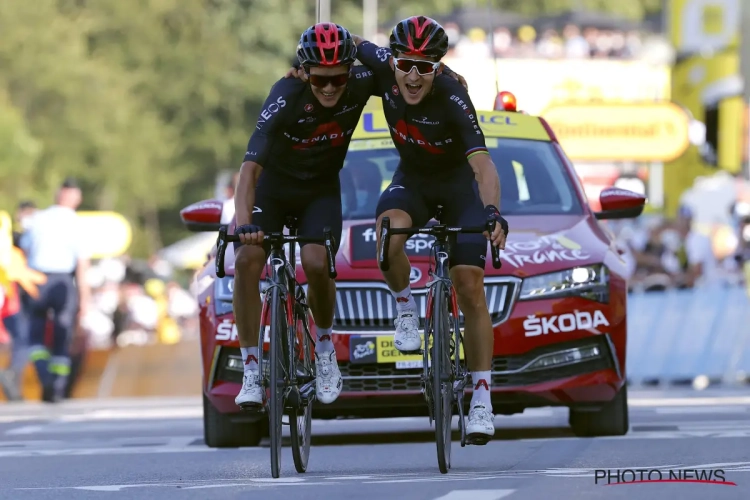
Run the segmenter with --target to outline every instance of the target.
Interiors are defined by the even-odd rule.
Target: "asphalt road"
[[[497,438],[485,447],[462,447],[453,442],[452,470],[446,476],[438,473],[434,437],[426,418],[361,421],[315,421],[315,438],[307,474],[296,474],[289,449],[284,450],[282,478],[271,479],[268,447],[214,450],[203,445],[200,399],[73,401],[54,406],[36,404],[0,405],[0,498],[161,499],[247,498],[247,493],[262,492],[264,499],[333,499],[486,500],[679,498],[684,499],[750,499],[750,389],[742,391],[630,392],[631,430],[625,437],[586,439],[571,437],[565,410],[542,409],[511,417],[496,417]],[[640,479],[638,470],[645,470],[643,479],[663,479],[711,475],[725,484],[687,482],[631,483]],[[595,480],[596,470],[610,470],[610,482],[617,482],[617,468],[626,483],[606,485],[607,479]]]

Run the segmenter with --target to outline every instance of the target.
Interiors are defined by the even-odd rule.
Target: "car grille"
[[[556,344],[539,348],[520,355],[494,357],[492,367],[492,386],[497,388],[525,386],[584,374],[606,369],[614,368],[611,351],[608,344],[603,336]],[[421,391],[420,375],[423,369],[396,369],[394,364],[371,364],[361,365],[340,361],[339,366],[343,379],[343,391],[362,392]],[[542,355],[567,349],[594,345],[599,347],[601,353],[599,357],[569,365],[514,373],[496,373],[518,370],[538,357]]]
[[[392,330],[396,313],[395,302],[390,291],[384,284],[374,283],[354,283],[338,282],[337,287],[337,302],[333,327],[338,330],[357,331],[363,331]],[[511,279],[501,278],[494,282],[485,281],[485,294],[493,325],[499,324],[506,320],[510,313],[518,290],[518,281]],[[427,302],[427,288],[412,291],[420,312],[420,321],[423,326]],[[463,327],[464,321],[464,315],[460,313],[459,322]]]
[[[494,357],[492,367],[492,386],[497,388],[525,386],[584,374],[606,369],[614,369],[613,355],[605,336],[590,338],[544,346],[520,355]],[[338,361],[343,380],[343,391],[365,393],[370,392],[421,391],[420,377],[422,372],[422,368],[396,369],[394,363],[382,364],[352,364],[346,361]],[[518,370],[536,358],[542,355],[566,349],[596,345],[602,353],[599,357],[569,365],[531,371],[523,371],[515,373],[497,373]],[[218,358],[215,380],[242,383],[242,370],[227,369],[226,365],[229,357],[240,357],[239,348],[222,347]]]

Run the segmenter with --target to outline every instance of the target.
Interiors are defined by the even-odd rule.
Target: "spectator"
[[[33,215],[37,210],[36,204],[32,201],[22,201],[17,208],[15,216],[17,226],[17,230],[13,232],[13,245],[20,248],[19,244],[21,236],[28,226]]]
[[[712,284],[719,278],[717,261],[713,251],[711,237],[695,230],[692,223],[693,219],[692,210],[684,204],[679,210],[676,226],[684,242],[685,263],[684,267],[685,271],[684,284],[690,287]]]
[[[43,401],[56,402],[64,397],[70,370],[70,346],[77,316],[84,316],[89,303],[90,291],[86,276],[89,266],[84,237],[76,210],[82,201],[82,193],[74,179],[67,179],[58,191],[55,204],[34,214],[27,231],[21,238],[21,246],[27,254],[29,267],[46,275],[47,281],[39,287],[39,297],[30,302],[30,324],[31,356],[36,365],[43,390]],[[45,337],[49,312],[52,312],[53,338],[51,354],[46,348]]]
[[[574,25],[567,25],[564,29],[563,34],[565,46],[564,46],[566,58],[577,59],[588,58],[590,51],[589,43],[583,37],[579,28]]]
[[[17,238],[17,233],[11,231],[10,220],[7,214],[3,213],[8,223],[2,234],[3,243],[1,251],[4,257],[0,266],[0,283],[2,290],[1,312],[3,326],[10,336],[11,344],[11,362],[8,369],[0,372],[0,382],[8,400],[22,400],[22,378],[24,369],[28,361],[29,347],[28,310],[25,297],[38,297],[37,286],[46,280],[45,276],[28,269],[24,253],[14,243]]]

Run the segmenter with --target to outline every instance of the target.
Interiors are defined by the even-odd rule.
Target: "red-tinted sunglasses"
[[[346,84],[350,76],[349,72],[346,73],[338,74],[330,76],[308,74],[309,82],[314,86],[320,88],[325,88],[329,83],[335,87],[340,87]]]
[[[425,76],[433,73],[440,67],[440,63],[424,60],[416,60],[410,59],[394,58],[394,62],[396,69],[407,74],[411,72],[413,68],[416,68],[419,75]]]

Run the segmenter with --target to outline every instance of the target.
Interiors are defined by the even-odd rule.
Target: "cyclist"
[[[456,79],[439,76],[445,65],[440,61],[448,49],[448,37],[441,25],[424,15],[405,19],[396,25],[390,37],[390,49],[377,46],[356,36],[359,60],[373,71],[382,97],[384,113],[401,160],[390,185],[382,194],[376,210],[378,230],[383,217],[389,217],[393,228],[427,225],[438,204],[443,206],[443,222],[455,226],[477,226],[492,218],[498,223],[492,235],[459,234],[452,253],[451,274],[459,305],[465,316],[466,355],[474,386],[467,428],[467,436],[485,438],[477,442],[484,442],[495,434],[490,391],[494,336],[484,292],[484,269],[487,250],[486,238],[503,250],[509,227],[497,208],[500,204],[500,182],[496,168],[489,154],[473,105],[466,89]],[[389,253],[390,269],[383,274],[397,304],[394,345],[402,352],[417,351],[422,343],[419,328],[419,313],[410,288],[410,264],[404,250],[406,237],[393,235]]]
[[[357,50],[351,35],[345,28],[333,23],[319,23],[302,32],[297,51],[297,58],[307,74],[309,84],[298,79],[281,78],[272,88],[264,104],[241,165],[235,197],[236,229],[241,241],[235,247],[234,309],[244,366],[243,386],[234,402],[245,409],[262,406],[264,391],[261,386],[258,370],[258,338],[261,310],[259,282],[269,251],[263,244],[263,233],[282,231],[286,215],[297,216],[300,236],[322,238],[324,227],[329,226],[335,236],[334,251],[338,251],[340,235],[342,231],[342,206],[339,176],[351,137],[365,104],[375,90],[373,73],[364,67],[353,67]],[[316,396],[321,403],[331,404],[341,392],[342,381],[331,337],[336,293],[335,283],[327,274],[325,247],[321,245],[307,244],[301,248],[301,261],[308,283],[309,303],[316,327]]]

